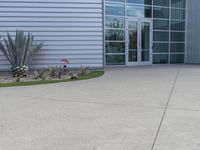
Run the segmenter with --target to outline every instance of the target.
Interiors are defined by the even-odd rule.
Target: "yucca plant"
[[[16,35],[14,40],[8,32],[7,34],[7,38],[4,38],[4,42],[0,42],[0,49],[3,53],[7,59],[10,63],[12,67],[12,69],[11,67],[13,77],[18,77],[18,78],[26,76],[27,70],[29,69],[28,66],[30,62],[34,55],[36,55],[43,46],[43,42],[38,44],[34,43],[33,44],[34,38],[34,36],[30,33],[26,36],[23,31],[16,31]]]

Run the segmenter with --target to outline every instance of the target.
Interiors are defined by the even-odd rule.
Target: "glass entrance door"
[[[126,29],[127,27],[126,34],[126,54],[127,65],[143,65],[152,64],[152,25],[151,21],[147,20],[137,19],[128,19]]]

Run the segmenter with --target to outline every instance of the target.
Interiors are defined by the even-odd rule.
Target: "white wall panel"
[[[103,67],[103,11],[102,0],[0,0],[0,36],[5,37],[8,31],[13,37],[16,30],[23,30],[27,32],[32,32],[35,36],[36,42],[44,41],[45,45],[39,53],[33,60],[31,66],[34,67],[45,67],[53,65],[61,65],[61,59],[65,58],[69,59],[70,63],[69,67],[78,67],[82,65],[93,67]],[[1,52],[0,53],[0,70],[8,69],[11,67]]]

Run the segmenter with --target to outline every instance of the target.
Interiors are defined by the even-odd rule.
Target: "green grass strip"
[[[84,76],[82,76],[77,79],[71,80],[73,79],[57,80],[43,80],[35,81],[19,82],[4,83],[0,83],[0,87],[8,87],[23,86],[37,85],[46,84],[51,84],[56,83],[67,82],[74,81],[85,80],[99,77],[103,75],[104,73],[104,71],[91,71],[90,73]]]

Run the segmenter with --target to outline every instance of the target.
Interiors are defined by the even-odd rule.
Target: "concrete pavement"
[[[95,150],[193,150],[200,150],[200,131],[199,127],[200,121],[200,66],[186,65],[155,65],[154,66],[123,68],[107,68],[104,76],[99,78],[90,80],[56,84],[24,87],[4,88],[0,88],[0,150]]]

